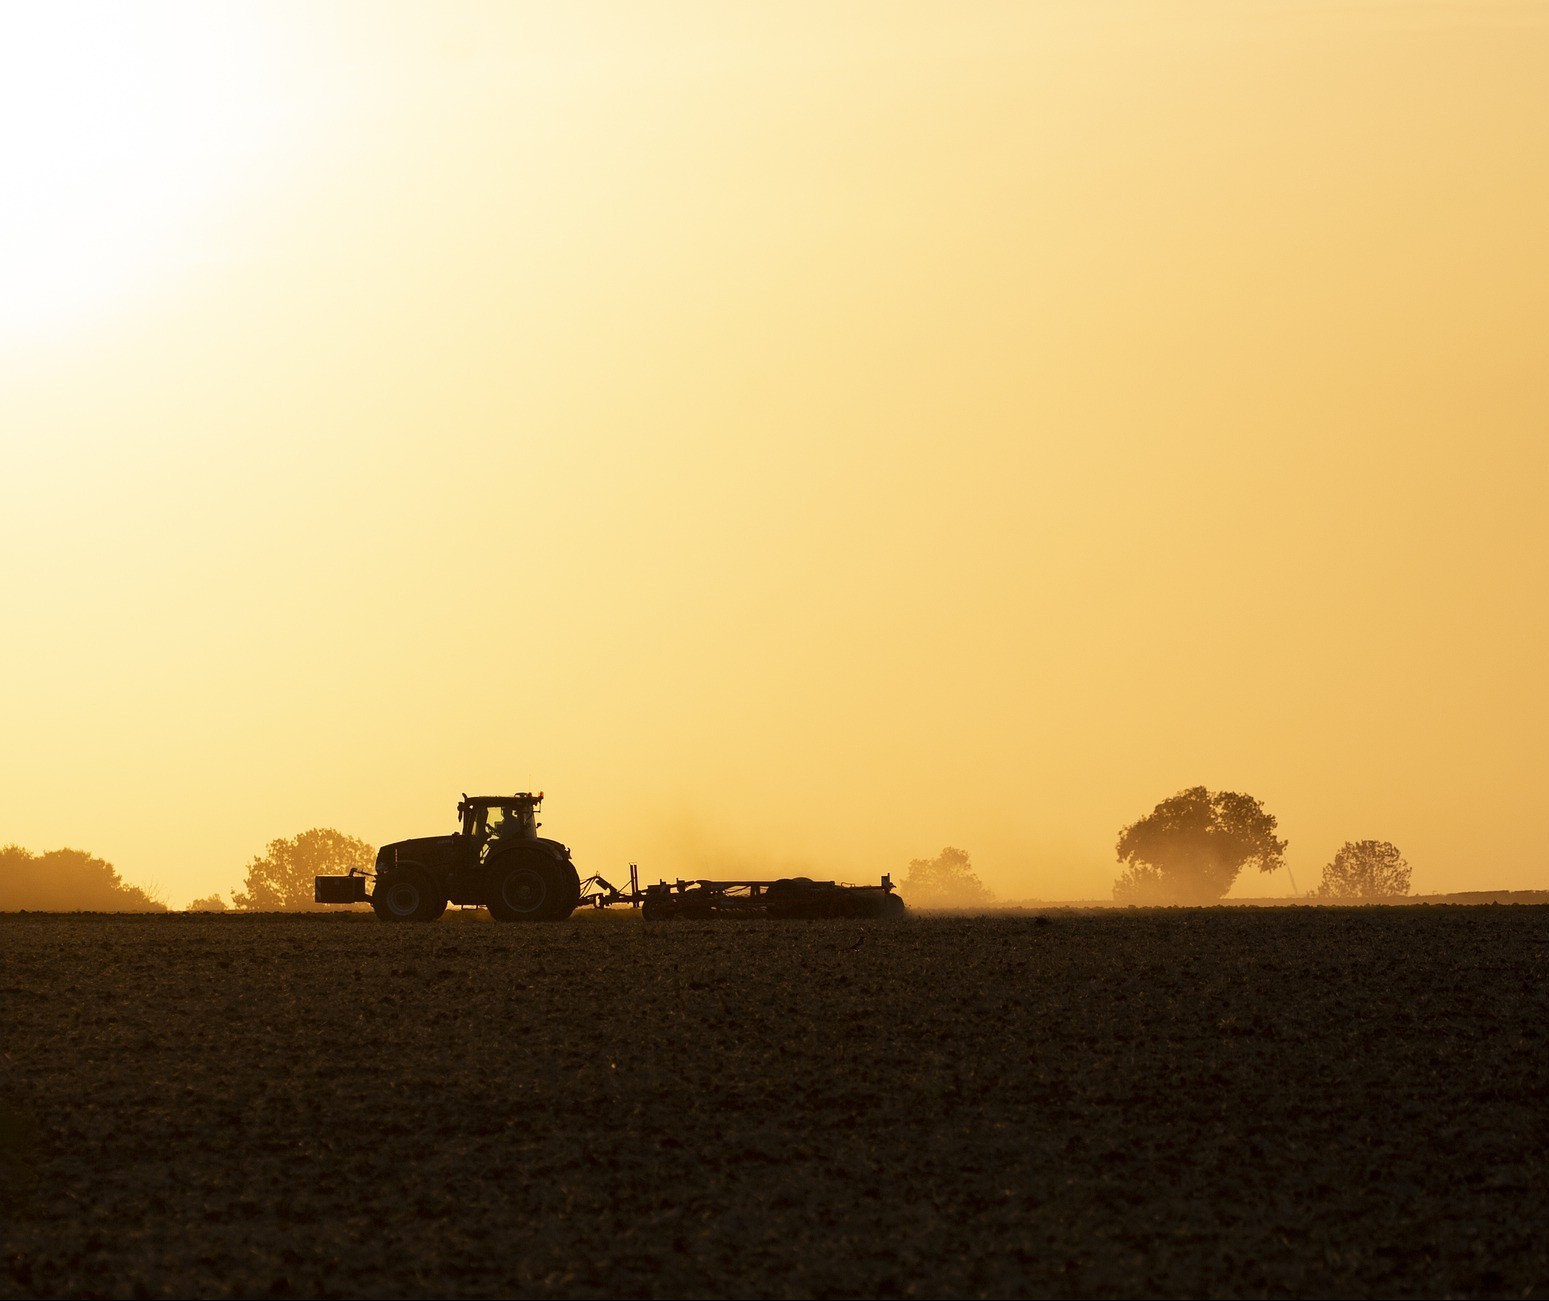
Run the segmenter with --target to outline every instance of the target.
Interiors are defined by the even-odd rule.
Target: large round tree
[[[1159,803],[1151,813],[1121,831],[1117,846],[1118,859],[1127,866],[1114,885],[1114,900],[1125,904],[1210,904],[1223,898],[1243,869],[1252,866],[1265,873],[1282,868],[1287,841],[1275,837],[1276,819],[1253,797],[1233,792],[1212,792],[1198,785]]]

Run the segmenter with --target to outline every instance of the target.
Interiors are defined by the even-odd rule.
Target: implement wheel
[[[437,920],[445,913],[447,898],[433,886],[428,874],[413,867],[402,868],[378,878],[377,885],[370,902],[377,916],[384,920],[396,922],[425,922]]]
[[[797,877],[793,878],[781,878],[771,883],[766,892],[766,914],[773,919],[807,919],[823,915],[824,911],[822,905],[826,902],[815,888],[811,878]]]
[[[552,921],[567,918],[577,905],[579,894],[579,878],[573,866],[540,855],[526,855],[497,863],[491,870],[488,903],[489,912],[499,921]]]

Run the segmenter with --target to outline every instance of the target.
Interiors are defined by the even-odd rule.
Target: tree
[[[0,910],[148,912],[166,911],[166,905],[149,891],[122,881],[114,866],[81,850],[64,848],[36,855],[15,844],[0,848]]]
[[[1118,859],[1127,866],[1114,885],[1114,900],[1123,903],[1152,904],[1176,903],[1208,905],[1224,897],[1243,868],[1255,865],[1262,873],[1282,868],[1287,841],[1275,838],[1276,821],[1255,798],[1234,792],[1212,793],[1200,786],[1187,789],[1157,805],[1153,812],[1120,832],[1117,847]]]
[[[315,907],[313,876],[344,874],[352,868],[369,869],[374,861],[374,849],[365,842],[332,829],[313,828],[290,839],[272,840],[263,855],[254,858],[248,867],[243,889],[233,894],[233,906],[250,911],[289,911]]]
[[[1411,886],[1411,870],[1401,852],[1390,842],[1367,839],[1357,842],[1347,841],[1323,871],[1322,881],[1316,892],[1321,897],[1351,899],[1389,898],[1409,894]]]
[[[983,906],[991,902],[993,897],[971,868],[969,856],[964,850],[946,847],[932,860],[919,859],[910,862],[907,875],[899,887],[899,893],[910,906],[928,908],[955,908]]]

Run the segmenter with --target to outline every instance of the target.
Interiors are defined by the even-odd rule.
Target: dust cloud
[[[807,855],[782,854],[769,846],[750,843],[692,814],[683,814],[662,826],[639,866],[642,880],[669,879],[770,880],[788,876],[833,877],[832,869],[825,870]]]

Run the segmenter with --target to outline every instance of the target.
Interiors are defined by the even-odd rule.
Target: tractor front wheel
[[[431,921],[439,919],[446,911],[447,901],[445,895],[435,889],[426,873],[415,869],[401,869],[379,878],[370,902],[378,917],[384,920],[398,922]]]

